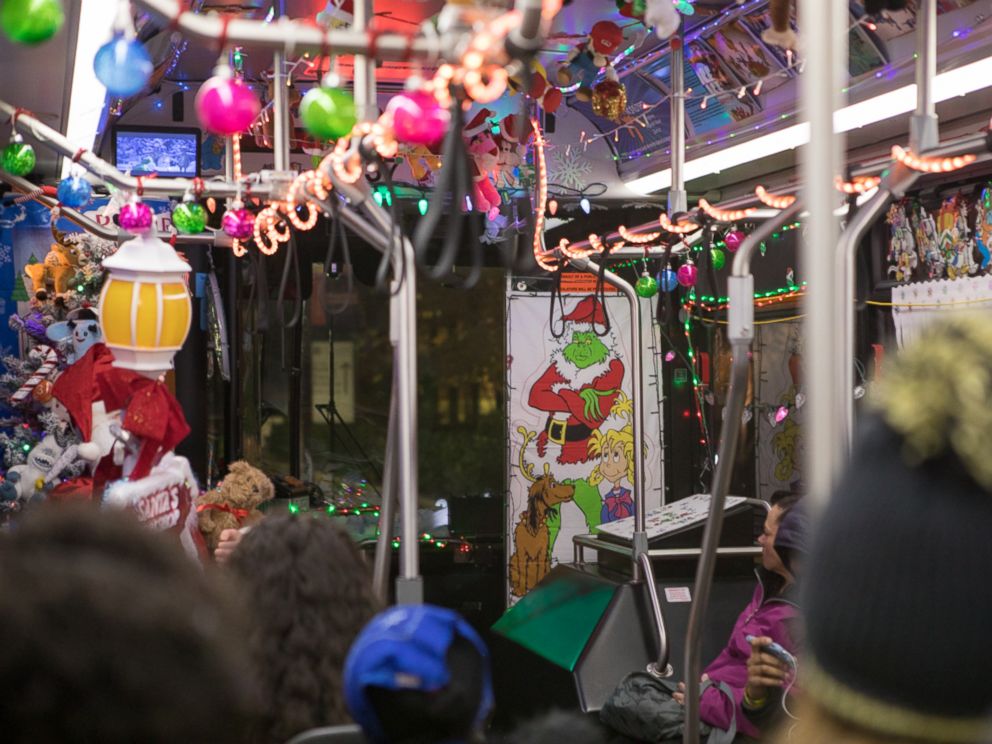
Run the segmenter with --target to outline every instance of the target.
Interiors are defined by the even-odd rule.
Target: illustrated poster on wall
[[[630,307],[626,298],[608,295],[603,302],[590,293],[566,294],[551,326],[548,294],[511,292],[508,296],[507,319],[508,472],[507,541],[509,593],[511,602],[530,591],[558,563],[573,560],[572,536],[594,532],[600,524],[630,516],[633,511],[633,463]],[[651,304],[642,301],[644,352],[644,397],[645,495],[648,509],[660,506],[663,487],[658,347],[651,325]]]
[[[783,85],[789,78],[792,72],[787,72],[787,64],[777,59],[767,47],[759,41],[759,37],[753,35],[742,21],[733,21],[720,26],[708,39],[709,43],[739,79],[745,81],[764,80],[762,87],[766,92]],[[768,77],[777,72],[785,73],[780,76]]]
[[[803,385],[803,353],[800,321],[759,326],[755,345],[758,370],[755,400],[758,409],[757,456],[758,484],[759,498],[769,499],[776,490],[788,490],[797,481],[802,479],[802,464],[804,460],[804,438],[805,396]]]

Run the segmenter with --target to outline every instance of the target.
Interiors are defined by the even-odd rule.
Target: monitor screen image
[[[117,127],[114,132],[115,166],[121,171],[136,176],[154,174],[165,177],[197,177],[200,173],[200,133],[198,129],[161,129],[130,127]]]

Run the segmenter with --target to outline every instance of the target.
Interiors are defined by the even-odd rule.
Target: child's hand
[[[218,545],[214,552],[214,557],[217,562],[222,564],[227,562],[242,538],[242,532],[237,529],[224,529],[220,535]]]

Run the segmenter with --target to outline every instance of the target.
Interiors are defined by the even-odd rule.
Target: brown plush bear
[[[262,514],[257,507],[274,497],[274,488],[270,480],[263,472],[244,461],[237,461],[231,464],[228,474],[215,489],[200,494],[197,499],[198,525],[211,553],[217,548],[221,532],[226,529],[237,529],[261,520]]]

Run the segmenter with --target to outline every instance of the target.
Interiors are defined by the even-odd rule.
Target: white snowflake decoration
[[[549,172],[549,183],[558,184],[578,191],[582,191],[587,186],[592,169],[591,162],[580,153],[574,151],[570,153],[559,149],[551,153]]]

